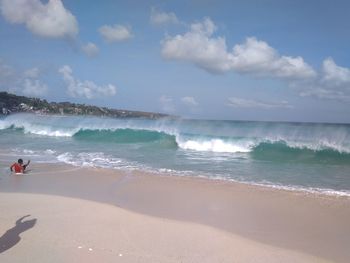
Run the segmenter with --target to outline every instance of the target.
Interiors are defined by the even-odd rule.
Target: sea
[[[20,158],[38,163],[64,163],[82,167],[100,167],[128,171],[142,170],[165,176],[179,176],[202,177],[215,180],[231,181],[294,191],[340,196],[350,196],[350,124],[339,124],[241,121],[179,119],[119,119],[103,117],[38,115],[34,114],[12,114],[0,118],[0,161],[10,164]],[[3,165],[0,169],[1,177],[9,173],[9,167]]]

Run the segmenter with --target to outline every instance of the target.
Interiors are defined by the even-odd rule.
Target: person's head
[[[23,164],[23,160],[22,159],[18,159],[18,163],[21,164]]]

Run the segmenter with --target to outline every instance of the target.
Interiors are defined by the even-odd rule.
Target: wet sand
[[[3,168],[0,178],[0,209],[1,213],[0,235],[5,235],[6,231],[14,227],[17,220],[28,214],[24,221],[36,219],[36,225],[20,234],[21,239],[16,245],[0,254],[0,262],[27,262],[29,256],[31,262],[78,262],[82,260],[109,262],[350,262],[350,253],[348,246],[350,242],[350,199],[269,189],[241,184],[203,179],[154,175],[141,172],[123,172],[103,169],[79,168],[66,165],[49,164],[33,164],[29,174],[22,176],[8,176]],[[1,168],[6,167],[1,162]]]

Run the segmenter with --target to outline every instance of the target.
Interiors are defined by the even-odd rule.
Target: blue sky
[[[348,14],[350,7],[349,1],[298,1],[269,0],[253,1],[214,1],[210,0],[174,1],[98,1],[76,0],[72,1],[0,0],[0,90],[9,91],[17,94],[44,98],[50,101],[67,101],[134,110],[163,112],[191,118],[249,120],[328,122],[350,122],[350,18]]]

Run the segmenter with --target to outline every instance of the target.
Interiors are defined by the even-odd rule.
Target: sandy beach
[[[105,169],[85,168],[54,164],[33,164],[29,173],[20,177],[3,173],[0,178],[0,262],[198,262],[350,262],[350,253],[348,246],[350,242],[350,198],[310,194],[278,190],[241,184],[194,178],[163,176],[137,171],[125,172]],[[6,164],[1,162],[2,171],[5,171]]]
[[[262,0],[220,1],[199,0],[181,1],[138,1],[0,0],[0,263],[287,263],[350,263],[350,0],[328,1]]]

